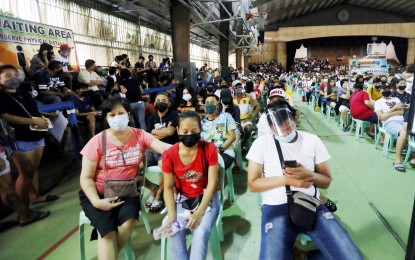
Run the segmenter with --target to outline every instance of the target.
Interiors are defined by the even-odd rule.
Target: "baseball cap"
[[[285,100],[286,96],[284,89],[280,88],[273,88],[275,89],[271,89],[269,93],[269,99],[271,99],[276,96],[279,96],[284,98]]]
[[[248,80],[248,77],[244,76],[243,75],[241,79],[244,80]]]
[[[241,84],[243,83],[239,80],[234,80],[232,83],[232,87],[236,86],[237,84]]]
[[[60,46],[60,50],[70,50],[73,49],[66,44],[61,44]]]

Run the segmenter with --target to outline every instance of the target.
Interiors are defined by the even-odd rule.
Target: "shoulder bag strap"
[[[284,159],[281,148],[279,141],[278,141],[274,138],[275,143],[278,153],[280,161],[281,167],[283,169],[285,168]],[[286,190],[287,197],[288,197],[292,196],[292,192],[289,185],[287,185],[285,186]]]
[[[106,130],[104,130],[102,134],[102,148],[101,146],[102,152],[102,159],[104,175],[104,180],[106,180],[108,178],[106,168]]]
[[[204,152],[205,148],[206,141],[202,141],[202,147],[201,145],[202,153],[202,162],[203,172],[205,179],[205,183],[204,188],[206,189],[208,181],[208,169],[209,167],[206,161],[205,150]]]
[[[8,93],[4,91],[4,93],[5,93],[10,97],[18,104],[19,104],[22,109],[31,117],[32,117],[32,116],[22,104],[16,99],[11,95]]]

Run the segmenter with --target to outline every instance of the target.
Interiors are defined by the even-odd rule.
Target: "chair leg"
[[[167,249],[168,251],[167,244],[167,239],[165,238],[161,238],[161,260],[167,260]]]
[[[142,198],[140,201],[141,205],[141,209],[140,211],[146,230],[146,232],[151,235],[151,230],[148,218],[148,215]]]
[[[382,154],[383,158],[387,158],[389,148],[390,140],[391,139],[389,134],[387,133],[385,133],[385,138],[383,148]]]
[[[85,260],[85,252],[84,235],[84,224],[81,224],[79,227],[80,241],[79,239],[80,245],[80,258],[81,260]]]
[[[230,202],[232,205],[235,201],[234,185],[233,180],[232,171],[232,167],[230,167],[226,170],[227,182],[228,180],[229,197]]]
[[[355,137],[355,141],[358,142],[359,142],[361,127],[362,129],[362,125],[361,121],[356,121],[356,126]]]
[[[211,230],[209,241],[210,243],[212,254],[214,260],[222,260],[222,258],[220,246],[220,242],[218,232],[216,228],[214,226]]]
[[[130,238],[125,245],[123,249],[125,259],[128,260],[135,260],[135,257],[132,245],[131,238]]]
[[[409,143],[408,146],[405,158],[403,165],[405,168],[409,160],[410,156],[412,152],[412,147],[410,145]]]

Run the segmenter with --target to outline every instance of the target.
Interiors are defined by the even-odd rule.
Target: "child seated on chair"
[[[212,143],[201,140],[201,122],[198,113],[191,111],[186,111],[181,113],[177,130],[179,135],[180,142],[174,145],[164,153],[162,159],[163,163],[162,167],[164,178],[164,197],[168,212],[168,219],[163,225],[167,225],[176,221],[183,225],[183,229],[172,236],[168,238],[170,250],[173,259],[205,259],[207,254],[208,244],[211,228],[217,217],[219,209],[219,204],[217,192],[218,172],[218,155],[216,146]],[[191,199],[199,199],[199,202],[190,215],[187,209],[185,210],[187,204],[182,202]],[[189,255],[186,245],[186,234],[189,230],[192,234],[192,247]],[[177,193],[173,194],[175,188]]]

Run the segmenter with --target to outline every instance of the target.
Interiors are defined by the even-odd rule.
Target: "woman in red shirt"
[[[205,259],[207,253],[209,237],[212,225],[216,220],[219,208],[217,192],[218,170],[218,153],[216,147],[213,143],[207,142],[200,139],[201,129],[201,122],[198,113],[193,111],[185,111],[180,114],[178,128],[179,142],[163,153],[162,159],[163,163],[162,167],[164,182],[164,197],[168,212],[168,220],[163,224],[166,225],[175,222],[179,223],[181,230],[170,237],[169,242],[170,251],[172,255],[172,259]],[[200,198],[200,194],[203,196],[198,206],[191,211],[183,208],[182,202],[191,199]],[[190,229],[192,233],[192,244],[190,255],[188,255],[186,244],[186,234]],[[174,196],[174,187],[176,190],[176,196]]]
[[[367,134],[372,138],[374,138],[374,124],[378,124],[378,118],[375,112],[373,112],[374,107],[370,102],[369,96],[367,92],[363,91],[363,83],[358,78],[354,86],[355,91],[350,98],[350,113],[353,118],[361,120],[370,122],[371,123],[369,131]]]

